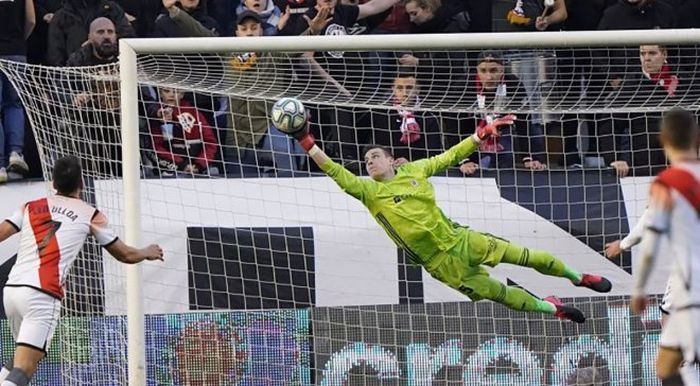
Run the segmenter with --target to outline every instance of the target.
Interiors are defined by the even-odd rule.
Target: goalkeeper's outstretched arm
[[[345,192],[362,201],[367,192],[369,182],[357,177],[341,165],[333,161],[320,147],[316,145],[314,136],[310,133],[308,123],[305,128],[295,133],[288,134],[295,138],[301,146],[319,167],[323,171],[337,183]]]
[[[508,115],[501,118],[493,120],[490,124],[477,128],[475,133],[452,147],[446,151],[436,156],[414,162],[413,164],[422,169],[422,173],[426,176],[431,176],[444,171],[448,168],[457,164],[466,158],[478,148],[481,142],[488,139],[499,135],[499,127],[503,125],[512,125],[516,117],[513,115]]]

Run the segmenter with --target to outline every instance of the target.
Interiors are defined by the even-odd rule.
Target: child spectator
[[[185,173],[190,174],[206,174],[210,163],[213,159],[217,150],[217,141],[214,133],[203,114],[183,98],[184,93],[178,90],[163,87],[159,90],[160,98],[160,103],[149,107],[149,114],[152,118],[150,124],[153,146],[157,158],[157,162],[161,175],[168,176]]]
[[[273,0],[243,0],[235,12],[238,14],[242,14],[243,12],[250,11],[255,12],[260,18],[264,36],[271,36],[278,35],[285,27],[290,18],[289,5],[284,13],[276,6]]]
[[[226,138],[225,160],[227,164],[226,170],[229,176],[259,176],[264,164],[270,157],[274,167],[273,174],[279,177],[291,177],[299,170],[304,158],[303,151],[297,142],[270,125],[268,118],[272,103],[261,99],[232,96],[229,101],[230,110],[229,125],[233,130]],[[262,84],[286,88],[291,84],[292,73],[280,73],[280,69],[291,67],[290,55],[282,53],[260,52],[242,52],[232,54],[227,62],[226,70],[232,81],[241,80],[246,84],[246,79],[256,79]],[[236,38],[262,36],[262,22],[258,13],[251,11],[245,11],[237,16]],[[311,25],[321,29],[324,25],[322,20],[326,20],[328,13],[324,12],[311,21]],[[310,33],[308,29],[304,34]]]

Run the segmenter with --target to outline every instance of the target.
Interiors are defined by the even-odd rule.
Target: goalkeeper
[[[489,299],[516,310],[549,314],[583,324],[585,317],[580,310],[564,304],[553,296],[540,299],[521,289],[509,287],[491,278],[483,265],[494,266],[502,262],[529,267],[547,275],[568,278],[574,285],[586,287],[598,292],[610,292],[611,284],[607,279],[594,275],[580,274],[547,252],[528,249],[488,234],[475,231],[451,221],[436,204],[433,186],[427,179],[458,163],[478,148],[481,141],[498,134],[498,126],[512,124],[515,117],[508,115],[478,129],[476,133],[440,155],[404,164],[395,169],[393,156],[381,146],[370,147],[365,156],[366,168],[371,179],[358,178],[328,157],[315,143],[315,139],[309,132],[307,127],[290,135],[294,136],[318,166],[347,193],[362,202],[389,236],[414,264],[420,264],[436,279],[468,296],[474,301]]]

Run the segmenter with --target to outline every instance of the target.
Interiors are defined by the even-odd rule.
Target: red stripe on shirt
[[[39,270],[39,275],[40,285],[42,289],[56,296],[61,299],[63,298],[63,291],[60,284],[59,273],[60,249],[55,234],[61,223],[52,220],[47,198],[44,198],[27,204],[29,219],[35,238],[38,250],[40,263]]]
[[[677,191],[687,200],[696,211],[700,215],[700,184],[693,174],[681,168],[672,167],[660,173],[655,180]]]

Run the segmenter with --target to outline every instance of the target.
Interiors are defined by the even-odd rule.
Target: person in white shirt
[[[631,304],[633,314],[641,314],[646,308],[648,303],[645,288],[653,263],[659,252],[661,239],[667,236],[669,249],[675,259],[671,269],[670,280],[673,299],[670,315],[662,331],[659,343],[660,347],[656,362],[656,371],[664,386],[685,385],[678,366],[684,361],[694,363],[699,358],[700,346],[700,283],[695,277],[700,276],[700,196],[700,162],[697,155],[698,142],[700,138],[696,119],[692,113],[681,109],[672,109],[665,114],[661,123],[661,142],[671,166],[657,176],[651,185],[648,212],[641,244],[641,260],[635,274],[635,282]]]
[[[649,211],[645,210],[628,235],[621,239],[605,244],[605,256],[611,259],[618,257],[624,252],[627,252],[640,243],[644,232]],[[672,308],[673,300],[673,296],[671,290],[672,286],[672,277],[669,276],[663,296],[659,305],[659,309],[661,313],[661,326],[663,329],[668,320]],[[695,385],[700,384],[696,370],[692,364],[685,362],[680,366],[679,370],[686,384]],[[668,247],[666,244],[662,244],[662,253],[667,253]]]
[[[610,259],[613,259],[619,256],[624,252],[627,252],[640,243],[643,235],[648,217],[648,210],[645,209],[638,221],[629,233],[629,234],[622,239],[605,244],[605,256]],[[665,323],[671,310],[672,295],[670,291],[671,285],[671,277],[669,277],[659,308],[662,315],[661,322],[662,328]]]
[[[163,250],[156,244],[140,249],[126,245],[109,227],[104,214],[80,199],[82,188],[82,171],[79,159],[70,156],[58,159],[54,164],[53,183],[56,194],[25,203],[10,217],[0,224],[0,243],[16,233],[21,233],[16,261],[10,272],[3,296],[5,310],[16,347],[13,359],[6,363],[0,372],[0,386],[21,386],[28,385],[37,368],[39,361],[45,357],[59,319],[61,302],[64,296],[64,284],[70,270],[88,235],[92,235],[110,254],[123,263],[132,264],[147,260],[163,260]]]

